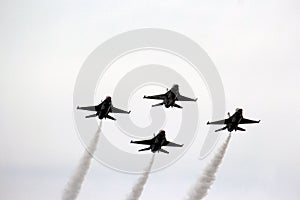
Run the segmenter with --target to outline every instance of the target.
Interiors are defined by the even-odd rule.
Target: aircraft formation
[[[191,101],[196,102],[198,98],[191,98],[183,96],[179,92],[179,86],[175,83],[169,91],[167,88],[167,92],[163,94],[148,96],[145,95],[143,98],[147,99],[162,100],[162,102],[157,104],[152,105],[152,107],[163,106],[163,105],[167,108],[174,107],[182,109],[183,107],[177,104],[176,105],[176,101]],[[113,113],[128,114],[132,111],[127,111],[117,108],[113,106],[111,97],[107,96],[99,105],[89,106],[83,107],[77,106],[77,109],[82,110],[91,111],[96,113],[86,116],[85,118],[97,117],[101,120],[107,118],[113,120],[117,120],[108,113]],[[228,111],[228,117],[229,118],[212,122],[207,121],[207,125],[225,125],[225,127],[215,130],[215,133],[226,129],[230,132],[235,131],[245,131],[244,128],[239,127],[240,124],[244,124],[259,123],[260,120],[257,121],[244,118],[243,115],[243,109],[237,108],[235,113],[232,116]],[[138,150],[141,151],[145,151],[149,150],[153,153],[157,152],[170,153],[162,148],[163,146],[178,147],[182,147],[183,145],[178,144],[171,142],[166,139],[166,134],[164,130],[160,130],[158,134],[151,139],[138,141],[131,141],[130,143],[145,145],[149,145],[149,147]]]

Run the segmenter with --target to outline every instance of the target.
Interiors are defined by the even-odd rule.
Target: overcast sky
[[[0,131],[1,136],[0,145],[0,199],[59,199],[65,184],[75,168],[84,149],[76,132],[73,115],[73,91],[77,75],[84,61],[91,52],[103,42],[115,35],[134,29],[150,27],[168,29],[184,34],[196,42],[204,49],[215,64],[222,78],[226,97],[226,111],[233,113],[236,107],[244,108],[244,117],[263,120],[257,125],[244,125],[246,132],[234,134],[215,182],[206,199],[210,200],[225,199],[257,199],[272,200],[287,199],[294,200],[299,199],[300,171],[299,146],[300,97],[299,92],[300,58],[300,23],[300,2],[295,0],[267,0],[188,1],[47,1],[0,1],[0,63],[1,67],[0,80],[0,118],[1,122]],[[209,120],[209,114],[204,114],[196,141],[182,159],[164,170],[151,174],[141,199],[183,199],[188,190],[211,157],[204,160],[198,159],[206,129],[205,121]],[[138,176],[116,172],[94,161],[78,199],[124,199]],[[205,107],[206,103],[199,98],[198,103]],[[221,139],[225,139],[225,133]]]

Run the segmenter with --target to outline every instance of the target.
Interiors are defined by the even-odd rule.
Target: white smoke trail
[[[219,148],[217,152],[213,158],[209,163],[204,170],[203,174],[198,178],[195,184],[191,189],[188,195],[188,200],[200,200],[204,198],[207,194],[210,187],[213,183],[216,177],[215,175],[221,163],[224,156],[231,137],[230,133],[227,138],[220,148]]]
[[[79,164],[73,175],[70,179],[65,188],[62,196],[62,200],[75,200],[77,197],[80,191],[81,187],[91,163],[92,156],[96,150],[101,130],[102,122],[101,120],[99,127],[87,148],[80,160]]]
[[[145,170],[145,172],[141,175],[133,187],[131,191],[131,192],[126,199],[127,200],[138,200],[142,193],[145,185],[146,183],[154,161],[155,154],[154,153],[148,165]]]

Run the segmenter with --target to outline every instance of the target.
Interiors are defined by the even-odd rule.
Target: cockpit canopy
[[[178,84],[174,84],[172,87],[172,88],[177,89],[179,88],[179,85]]]
[[[238,112],[242,113],[243,111],[243,109],[237,108],[236,107],[236,112]]]
[[[164,130],[160,130],[159,133],[160,134],[163,136],[165,136],[165,131]]]

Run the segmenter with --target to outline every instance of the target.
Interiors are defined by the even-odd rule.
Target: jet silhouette
[[[154,137],[152,139],[139,141],[131,141],[131,143],[146,145],[150,145],[151,146],[143,149],[138,150],[141,151],[151,150],[152,153],[159,152],[167,153],[168,154],[169,152],[163,149],[162,150],[162,146],[180,147],[184,146],[171,142],[167,141],[164,130],[162,130],[155,136],[154,134]]]
[[[260,120],[258,121],[247,119],[243,117],[243,110],[238,108],[235,113],[234,113],[231,117],[229,112],[228,114],[228,118],[224,120],[222,120],[211,122],[207,122],[207,124],[214,124],[212,125],[221,124],[226,124],[226,126],[222,128],[215,130],[215,132],[221,131],[226,129],[230,132],[234,131],[233,130],[237,131],[237,130],[241,131],[245,131],[246,130],[240,127],[239,126],[238,128],[239,124],[244,124],[259,123],[260,121]]]
[[[115,118],[109,115],[109,113],[121,113],[128,114],[132,111],[128,111],[128,112],[117,108],[112,105],[111,97],[109,95],[107,98],[98,105],[94,106],[80,107],[78,105],[77,109],[90,111],[94,111],[97,113],[90,115],[86,116],[86,118],[97,117],[97,115],[100,120],[105,119],[107,118],[112,120],[116,120]]]
[[[158,106],[165,105],[166,108],[173,107],[181,108],[183,107],[177,104],[176,105],[176,101],[197,101],[197,99],[198,98],[194,99],[188,97],[182,96],[179,92],[179,86],[176,84],[175,83],[169,91],[167,88],[167,92],[164,94],[157,95],[151,96],[145,96],[142,98],[150,99],[163,100],[163,102],[151,106],[153,107]]]

